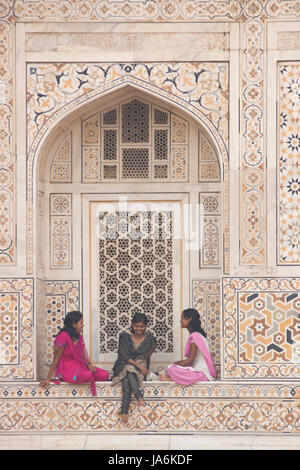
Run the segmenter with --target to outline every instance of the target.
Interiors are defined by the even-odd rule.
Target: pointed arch
[[[228,220],[229,216],[228,203],[228,154],[225,141],[214,125],[203,112],[194,105],[183,98],[151,83],[145,81],[139,78],[129,75],[115,80],[110,83],[98,88],[75,99],[72,99],[56,110],[45,120],[39,129],[35,134],[28,150],[27,159],[27,237],[27,273],[33,273],[33,211],[36,205],[34,199],[37,170],[40,157],[43,153],[48,141],[59,129],[62,130],[67,122],[74,120],[76,116],[82,115],[85,111],[92,106],[99,105],[102,99],[113,93],[128,87],[134,90],[138,90],[150,98],[158,99],[175,109],[190,116],[204,129],[204,133],[208,136],[216,151],[218,157],[224,185],[223,209],[224,225],[224,252],[225,256],[224,273],[228,272],[228,249],[229,245],[228,236]]]

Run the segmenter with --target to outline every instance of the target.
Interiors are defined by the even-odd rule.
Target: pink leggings
[[[97,381],[105,381],[109,378],[109,374],[108,371],[98,368],[97,367],[94,373],[89,370],[83,369],[79,369],[77,373],[77,376],[75,380],[76,383],[90,383],[92,380]]]
[[[91,372],[88,368],[81,368],[77,369],[75,374],[63,374],[62,380],[69,383],[76,383],[78,384],[91,383],[91,388],[93,396],[97,395],[96,394],[96,390],[95,381],[104,381],[108,380],[109,376],[109,372],[100,368],[96,368],[95,372]]]

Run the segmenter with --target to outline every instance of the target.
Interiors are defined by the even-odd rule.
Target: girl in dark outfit
[[[151,356],[155,349],[156,341],[152,334],[146,334],[147,318],[144,314],[136,313],[132,320],[132,334],[124,332],[119,337],[118,357],[114,365],[113,370],[114,374],[112,380],[112,386],[116,385],[121,383],[123,396],[121,411],[121,420],[125,425],[128,421],[128,413],[132,391],[138,401],[138,405],[145,405],[140,388],[149,371],[150,360]]]

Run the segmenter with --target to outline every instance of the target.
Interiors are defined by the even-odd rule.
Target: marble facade
[[[180,240],[156,244],[156,278],[147,269],[151,250],[147,247],[142,265],[137,242],[119,250],[119,256],[130,256],[130,280],[118,280],[127,292],[106,302],[116,311],[119,325],[124,325],[123,305],[129,302],[153,308],[153,324],[162,342],[154,362],[158,366],[183,353],[184,336],[178,329],[180,309],[193,306],[199,309],[219,373],[217,382],[185,387],[154,383],[145,384],[144,393],[148,405],[144,410],[132,407],[129,431],[190,432],[299,433],[300,321],[299,151],[300,147],[299,107],[300,99],[300,4],[298,0],[191,1],[187,0],[143,1],[61,0],[0,0],[0,423],[0,432],[109,432],[121,430],[117,414],[121,395],[106,384],[98,385],[98,399],[91,398],[88,387],[52,386],[46,392],[37,385],[51,361],[52,340],[68,309],[84,310],[86,341],[91,352],[97,343],[93,337],[95,304],[103,298],[97,292],[99,264],[93,236],[95,205],[116,204],[121,194],[133,204],[141,201],[147,209],[152,202],[174,208],[178,204],[183,235]],[[149,111],[149,138],[138,153],[140,171],[134,177],[131,165],[124,171],[127,148],[121,141],[124,105],[136,102]],[[147,291],[139,298],[134,278],[141,271]],[[185,203],[193,208],[187,231],[183,221]],[[113,267],[105,247],[108,282],[113,282]],[[190,235],[198,224],[202,227],[200,237],[193,246]],[[113,330],[111,325],[105,344],[108,352]],[[113,355],[107,355],[105,365],[110,368]],[[167,281],[162,289],[163,271]],[[172,334],[165,340],[169,327]]]

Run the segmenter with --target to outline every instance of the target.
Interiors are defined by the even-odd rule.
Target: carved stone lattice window
[[[117,160],[117,131],[114,129],[104,129],[103,136],[103,159],[106,160]]]
[[[169,147],[168,142],[168,134],[167,129],[154,129],[154,145],[155,159],[158,160],[167,160],[168,158],[168,151]]]
[[[82,122],[82,181],[88,183],[122,181],[187,181],[188,175],[188,122],[173,113],[136,98],[133,98],[119,104],[112,108],[89,117]]]
[[[122,105],[122,143],[149,143],[150,136],[149,129],[149,114],[150,108],[148,104],[143,103],[136,99],[135,99],[130,102]]]
[[[137,312],[145,313],[149,321],[147,330],[157,338],[157,351],[167,353],[173,353],[173,212],[169,211],[157,212],[145,211],[143,212],[103,212],[99,213],[99,225],[100,235],[98,243],[99,288],[99,317],[97,314],[99,353],[103,354],[116,353],[119,334],[123,331],[130,332],[132,316]]]
[[[149,178],[149,148],[122,148],[122,178]]]

